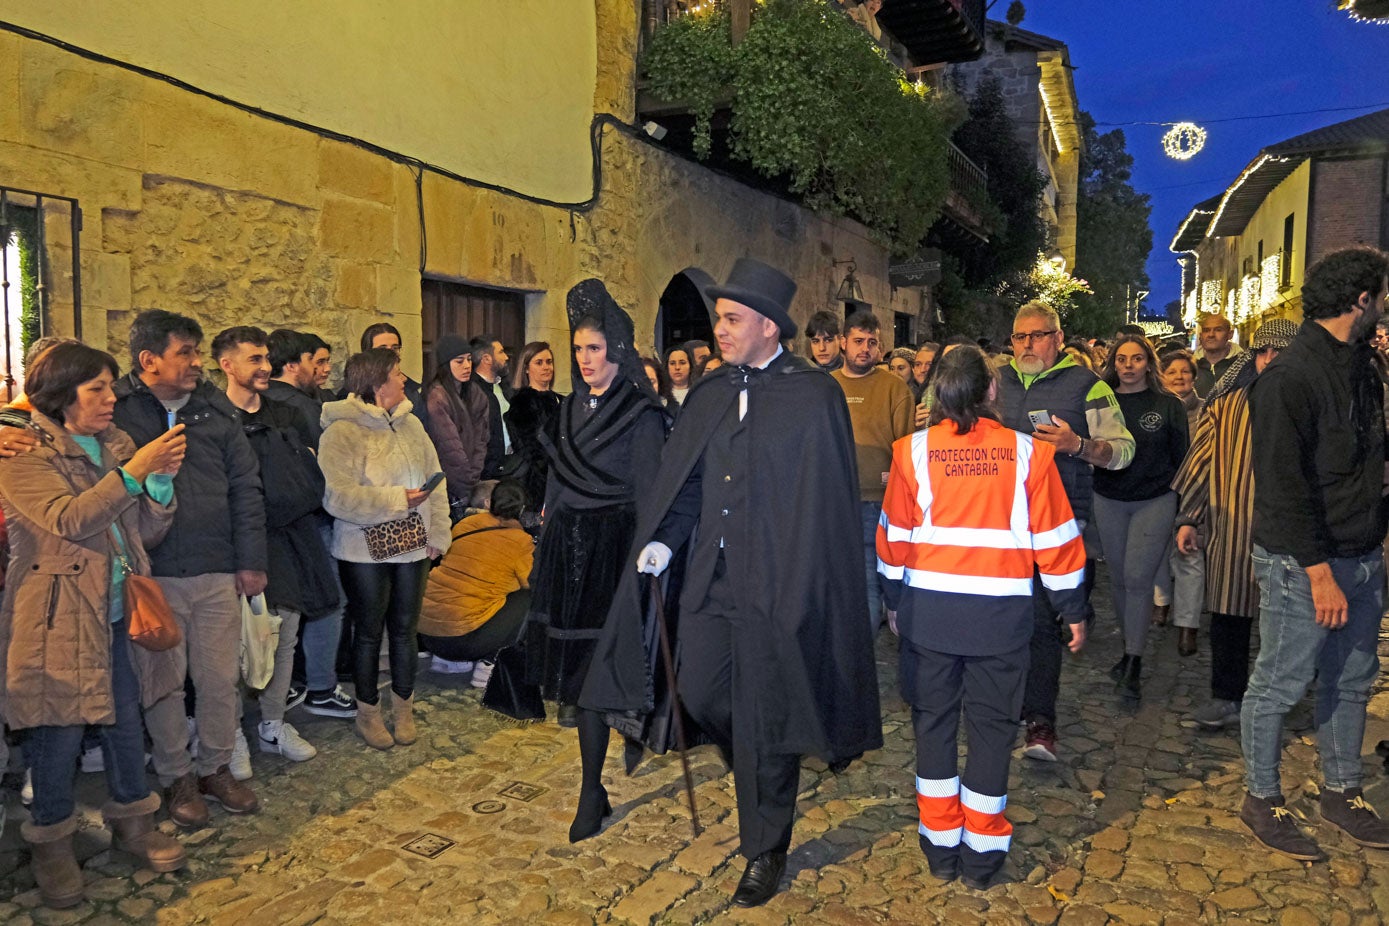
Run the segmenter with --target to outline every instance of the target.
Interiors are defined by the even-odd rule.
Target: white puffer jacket
[[[441,469],[435,447],[417,418],[411,414],[412,404],[406,399],[389,412],[352,394],[343,400],[324,403],[321,414],[322,434],[317,458],[326,480],[324,508],[334,519],[331,555],[343,561],[372,563],[362,528],[403,518],[410,512],[406,504],[406,489],[418,488]],[[430,544],[442,553],[449,549],[451,538],[447,486],[441,483],[417,510],[424,519]],[[421,549],[382,562],[411,562],[427,557],[427,550]]]

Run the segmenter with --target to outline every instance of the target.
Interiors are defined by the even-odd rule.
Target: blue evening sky
[[[1389,107],[1389,26],[1357,22],[1335,9],[1333,0],[1208,0],[1025,0],[1027,15],[1020,27],[1065,41],[1069,47],[1079,105],[1099,122],[1193,121],[1209,132],[1204,150],[1186,162],[1169,159],[1161,149],[1162,126],[1123,126],[1129,152],[1135,157],[1133,183],[1139,191],[1151,194],[1154,246],[1147,266],[1152,282],[1148,311],[1155,314],[1179,295],[1180,277],[1174,256],[1167,249],[1178,225],[1193,204],[1223,191],[1261,148],[1318,127]],[[1268,115],[1353,106],[1371,108],[1225,122],[1214,120],[1238,116]],[[1008,0],[997,0],[988,11],[991,19],[1003,20]],[[1084,273],[1084,254],[1077,258],[1079,272]]]

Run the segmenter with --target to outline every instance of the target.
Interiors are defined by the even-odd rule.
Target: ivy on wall
[[[731,97],[730,146],[732,155],[768,178],[783,178],[810,209],[852,217],[864,223],[897,253],[913,252],[934,222],[948,190],[947,146],[951,132],[964,119],[963,105],[952,95],[913,85],[861,28],[826,0],[769,0],[756,8],[745,38],[733,47],[728,14],[721,7],[677,19],[657,32],[642,63],[650,91],[662,100],[687,102],[696,119],[694,148],[697,158],[706,159],[711,149],[710,120],[719,100]]]
[[[40,255],[38,245],[38,213],[36,209],[8,204],[6,211],[6,225],[0,227],[0,243],[12,242],[18,248],[20,275],[18,282],[18,300],[15,299],[15,291],[11,288],[8,309],[12,313],[18,307],[21,324],[21,356],[41,335],[41,309],[39,303]],[[0,334],[0,345],[4,338]]]

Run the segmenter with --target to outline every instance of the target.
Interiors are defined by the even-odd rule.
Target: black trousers
[[[1212,612],[1210,631],[1211,655],[1211,692],[1213,698],[1231,701],[1242,701],[1248,682],[1250,666],[1250,648],[1253,619],[1237,615]]]
[[[420,645],[428,652],[444,660],[472,662],[483,659],[493,659],[501,648],[516,642],[530,606],[531,594],[529,589],[518,589],[508,595],[502,608],[486,622],[470,633],[447,637],[419,634]]]
[[[1021,706],[1030,648],[1027,644],[1009,653],[986,656],[963,656],[937,652],[903,639],[899,663],[902,693],[911,705],[916,744],[920,844],[932,870],[950,870],[958,863],[962,875],[987,881],[1006,861],[1012,828],[1003,816],[1012,750],[1017,734],[1016,717]],[[958,731],[962,708],[967,736],[967,756],[963,776],[958,773]]]
[[[757,738],[758,681],[739,654],[750,649],[745,642],[748,634],[762,631],[748,626],[739,613],[732,588],[724,576],[724,561],[720,554],[711,586],[700,609],[683,612],[680,619],[679,694],[691,717],[727,751],[731,751],[738,812],[741,854],[750,860],[769,851],[785,852],[789,848],[799,782],[800,756],[765,752]]]
[[[407,698],[413,695],[417,661],[415,638],[430,562],[426,557],[409,563],[364,563],[339,561],[339,570],[346,598],[345,621],[354,628],[353,681],[357,700],[370,704],[378,703],[378,662],[383,632],[388,635],[391,685],[394,694]]]
[[[1060,615],[1053,607],[1039,578],[1034,577],[1033,592],[1034,623],[1030,644],[1029,667],[1027,671],[1024,697],[1021,710],[1021,719],[1028,722],[1043,722],[1054,726],[1056,721],[1056,704],[1058,696],[1064,643]]]

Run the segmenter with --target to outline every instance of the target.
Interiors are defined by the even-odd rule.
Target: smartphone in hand
[[[445,477],[442,472],[435,472],[421,487],[421,492],[430,493],[442,483]]]
[[[1056,426],[1048,410],[1033,410],[1028,412],[1028,418],[1034,429],[1040,426]]]

